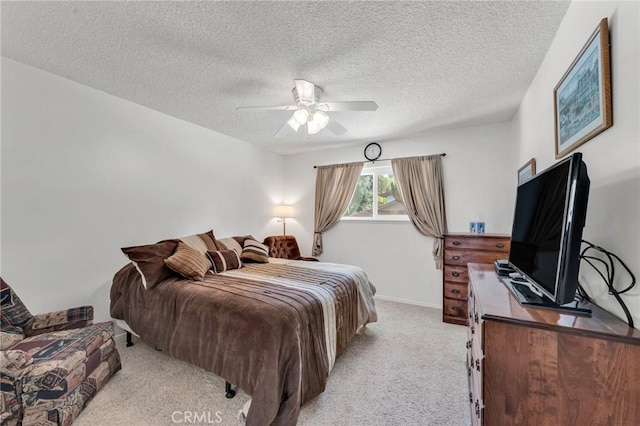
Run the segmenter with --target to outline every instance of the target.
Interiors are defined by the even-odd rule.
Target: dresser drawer
[[[444,297],[447,298],[466,300],[467,298],[467,284],[449,282],[445,282],[444,287]]]
[[[453,236],[445,238],[445,248],[453,250],[479,250],[508,253],[510,248],[510,240],[503,238],[493,238],[471,237],[457,237]]]
[[[443,277],[445,281],[458,282],[467,284],[468,280],[468,273],[466,265],[462,266],[446,265],[444,267]]]
[[[469,263],[477,263],[492,264],[496,259],[505,258],[507,254],[499,252],[477,251],[462,251],[446,250],[444,260],[445,265],[465,266]]]
[[[442,272],[443,276],[443,322],[465,325],[467,320],[466,314],[468,311],[466,305],[465,292],[469,276],[467,268],[468,263],[492,264],[497,259],[504,259],[508,257],[510,246],[510,239],[509,235],[493,234],[445,234],[444,239],[443,262]]]
[[[445,316],[457,318],[466,323],[467,311],[467,304],[466,300],[451,299],[445,298],[443,301],[443,313]]]

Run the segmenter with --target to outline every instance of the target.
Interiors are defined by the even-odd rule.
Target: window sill
[[[354,223],[380,223],[395,224],[399,223],[404,224],[410,224],[410,220],[408,218],[396,219],[386,219],[352,218],[341,218],[339,222]]]

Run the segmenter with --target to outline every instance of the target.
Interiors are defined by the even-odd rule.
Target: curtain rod
[[[380,159],[364,161],[363,163],[372,163],[384,161],[388,161],[393,160],[388,158],[386,159]],[[448,154],[444,153],[439,154],[443,157],[444,157]],[[313,167],[314,169],[322,166],[314,165]],[[410,157],[399,157],[402,158],[412,158]]]

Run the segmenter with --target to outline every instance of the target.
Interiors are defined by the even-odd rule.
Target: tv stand
[[[591,316],[580,315],[575,312],[553,309],[539,309],[520,304],[512,293],[500,280],[492,264],[469,263],[467,369],[469,380],[469,402],[472,425],[585,425],[589,424],[640,425],[640,367],[640,331],[629,327],[626,323],[595,305],[585,303],[580,306],[593,310]]]
[[[577,306],[577,301],[572,303],[576,303],[576,306],[560,305],[556,303],[545,295],[544,294],[540,295],[531,290],[525,279],[513,279],[503,278],[502,282],[521,305],[525,305],[536,308],[549,309],[570,313],[577,315],[590,316],[592,312],[590,308]]]

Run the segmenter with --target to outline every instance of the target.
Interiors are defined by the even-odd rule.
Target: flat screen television
[[[555,307],[568,304],[574,300],[578,282],[582,233],[585,224],[590,183],[585,164],[580,153],[576,153],[562,160],[518,186],[512,230],[509,263],[520,275],[534,287],[534,292],[541,298],[540,303],[520,294],[519,300]]]

